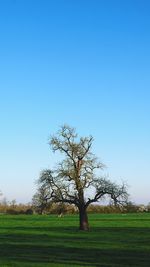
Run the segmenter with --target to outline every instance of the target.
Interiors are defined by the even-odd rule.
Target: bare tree
[[[44,186],[40,184],[37,185],[39,185],[38,188],[37,192],[34,195],[32,199],[32,205],[36,211],[37,212],[40,214],[43,214],[44,210],[46,210],[46,208],[50,205],[49,200],[49,189],[46,188],[44,184]]]
[[[91,151],[93,140],[93,136],[85,137],[80,137],[79,138],[74,128],[64,124],[56,134],[50,138],[50,146],[53,152],[58,151],[65,156],[55,169],[51,170],[50,169],[42,171],[39,180],[39,186],[47,191],[44,197],[46,201],[53,201],[57,203],[65,203],[74,205],[78,208],[79,212],[80,226],[80,230],[88,230],[89,226],[87,212],[87,208],[90,204],[98,201],[105,196],[109,196],[115,205],[123,205],[127,200],[128,196],[127,189],[125,184],[119,185],[110,181],[110,180],[98,174],[98,170],[103,170],[104,166],[95,156]]]

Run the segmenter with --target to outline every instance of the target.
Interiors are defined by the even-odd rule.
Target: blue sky
[[[85,0],[48,0],[0,0],[0,126],[1,130],[0,147],[0,188],[8,200],[15,199],[19,202],[29,202],[36,188],[35,181],[38,177],[41,170],[53,165],[57,159],[51,152],[48,145],[48,137],[56,131],[60,125],[67,123],[75,127],[81,135],[93,135],[95,139],[93,150],[107,166],[106,172],[112,180],[119,182],[123,180],[127,181],[132,200],[138,203],[148,203],[150,199],[149,191],[150,185],[150,174],[149,170],[150,154],[150,74],[150,1],[126,0],[121,1],[113,0]]]

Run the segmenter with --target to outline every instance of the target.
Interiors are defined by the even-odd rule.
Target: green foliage
[[[82,266],[94,267],[98,266],[121,267],[126,267],[130,266],[135,267],[146,267],[150,266],[150,214],[148,213],[136,214],[95,214],[97,215],[89,214],[92,228],[89,232],[83,232],[78,230],[78,219],[77,215],[71,215],[60,218],[56,216],[40,216],[36,215],[32,216],[20,215],[16,216],[4,215],[0,215],[0,266],[15,267],[46,267],[50,266],[55,267],[78,267]]]

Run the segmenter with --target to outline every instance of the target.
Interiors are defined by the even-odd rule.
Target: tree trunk
[[[87,212],[85,207],[81,207],[80,209],[79,207],[79,215],[80,221],[80,225],[79,229],[84,231],[88,231],[89,229],[88,219]]]

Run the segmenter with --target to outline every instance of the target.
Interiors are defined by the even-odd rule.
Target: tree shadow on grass
[[[67,228],[63,227],[44,227],[44,234],[42,233],[43,229],[42,227],[34,227],[34,230],[38,231],[38,233],[32,233],[33,229],[32,227],[16,227],[15,230],[22,231],[26,231],[23,233],[11,233],[7,232],[7,234],[1,234],[0,239],[0,260],[9,262],[26,263],[29,267],[31,263],[35,265],[41,263],[43,267],[45,264],[49,264],[50,267],[52,263],[59,264],[64,264],[64,266],[114,266],[120,266],[124,267],[129,266],[136,266],[140,267],[145,266],[150,266],[150,250],[143,247],[143,242],[149,242],[147,245],[150,245],[149,236],[147,237],[147,233],[150,233],[150,228],[94,228],[94,230],[90,232],[81,232],[74,229],[74,233],[70,227]]]

